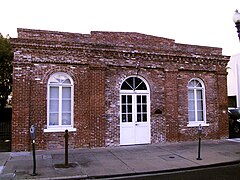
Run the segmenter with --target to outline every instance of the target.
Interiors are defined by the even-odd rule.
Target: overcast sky
[[[5,37],[7,33],[12,37],[17,37],[17,28],[24,28],[49,30],[89,34],[92,31],[112,31],[135,32],[173,39],[178,43],[218,47],[223,48],[223,54],[231,56],[240,52],[240,45],[235,26],[232,20],[233,15],[236,9],[240,9],[240,0],[0,0],[0,31]]]

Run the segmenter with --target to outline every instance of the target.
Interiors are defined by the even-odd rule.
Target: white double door
[[[149,95],[147,94],[121,94],[120,101],[121,106],[120,109],[120,144],[122,145],[143,144],[150,143],[150,110]]]

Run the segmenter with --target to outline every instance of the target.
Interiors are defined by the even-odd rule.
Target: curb
[[[75,180],[79,179],[77,180],[81,179],[85,179],[90,178],[86,175],[80,175],[76,176],[69,176],[65,177],[67,176],[63,177],[58,177],[44,178],[36,178],[36,180],[67,180],[71,179],[72,180],[77,179]]]
[[[186,171],[196,170],[206,168],[210,168],[226,166],[231,165],[240,164],[240,159],[238,160],[233,161],[218,163],[214,164],[202,165],[191,167],[180,168],[174,169],[162,170],[154,171],[142,172],[136,173],[122,174],[112,175],[94,176],[90,176],[87,178],[92,179],[106,179],[104,180],[111,179],[117,179],[121,177],[125,177],[125,178],[129,177],[145,175],[158,174],[166,174],[175,172]]]

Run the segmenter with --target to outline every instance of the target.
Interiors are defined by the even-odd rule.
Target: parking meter
[[[33,173],[30,175],[35,176],[37,175],[36,170],[36,162],[35,147],[35,142],[36,134],[36,130],[34,126],[35,125],[31,125],[30,130],[30,135],[32,142],[32,150],[33,154],[32,152],[33,156]]]
[[[201,137],[202,132],[202,128],[201,124],[199,124],[198,131],[199,137]]]
[[[32,140],[35,140],[36,136],[36,131],[34,125],[31,125],[30,130],[30,136]]]

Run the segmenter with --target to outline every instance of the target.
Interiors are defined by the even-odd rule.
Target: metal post
[[[36,130],[34,126],[35,125],[31,125],[30,130],[30,135],[32,142],[32,147],[33,161],[33,173],[30,175],[35,176],[37,175],[36,170],[36,161],[35,148],[35,144],[36,134]]]
[[[64,134],[65,140],[65,167],[68,167],[68,131],[66,128],[65,132],[65,136]]]
[[[198,143],[198,155],[197,160],[202,160],[201,156],[200,158],[201,144],[201,140],[202,128],[201,124],[199,124],[198,131],[199,140]]]
[[[33,161],[33,173],[30,175],[35,176],[37,175],[36,170],[36,162],[35,149],[35,140],[32,140],[32,147]]]
[[[198,150],[198,155],[197,160],[202,160],[202,158],[200,157],[201,143],[201,137],[199,136]]]

